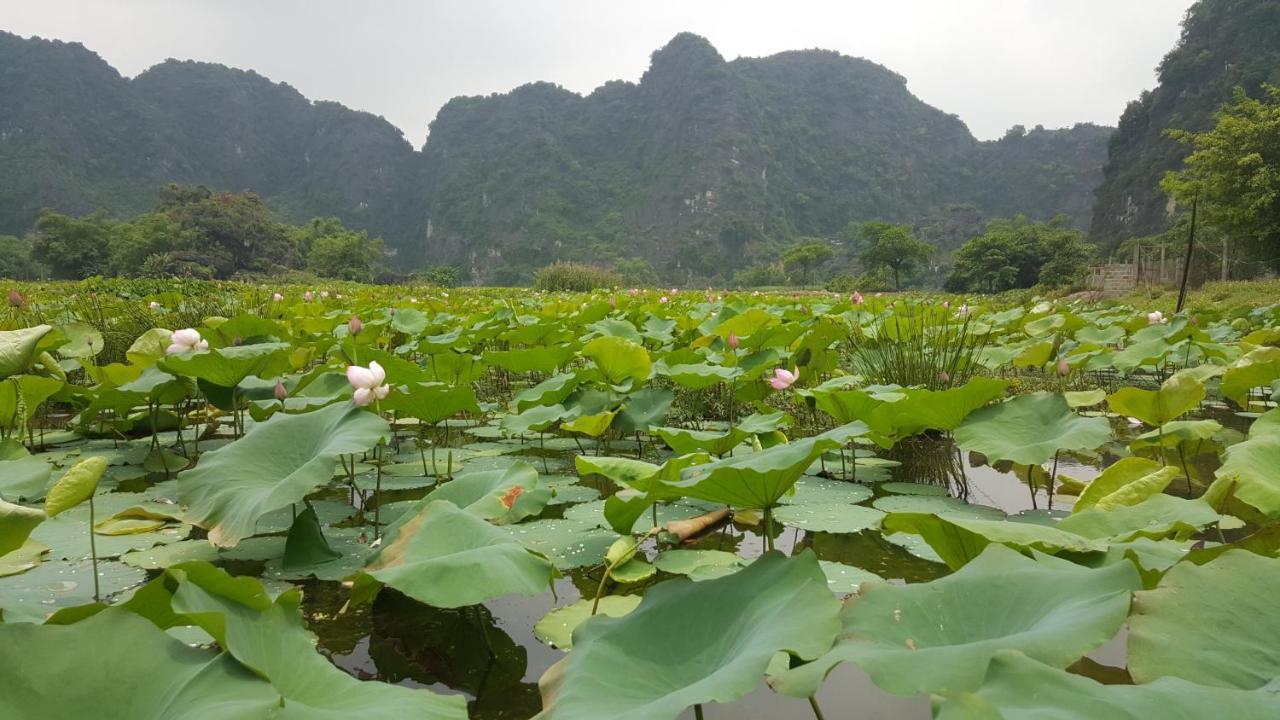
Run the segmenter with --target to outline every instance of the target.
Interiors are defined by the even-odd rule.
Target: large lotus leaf
[[[663,552],[654,559],[653,565],[660,571],[672,574],[688,576],[694,582],[713,579],[737,572],[748,564],[747,560],[734,553],[717,550],[699,550],[671,549]]]
[[[900,586],[876,583],[866,584],[842,612],[842,633],[832,650],[814,662],[783,673],[771,682],[777,691],[798,696],[811,696],[834,666],[842,662],[857,662],[880,688],[899,696],[923,692],[947,693],[973,689],[980,684],[992,655],[1000,649],[1017,649],[1040,661],[1063,668],[1116,635],[1128,614],[1131,592],[1142,588],[1137,571],[1126,562],[1093,570],[1042,555],[1033,560],[1007,548],[992,546],[958,572],[934,581]]]
[[[169,355],[159,362],[160,367],[171,374],[196,378],[224,388],[233,388],[251,375],[265,378],[276,377],[291,370],[289,358],[292,346],[286,343],[262,343],[251,345],[235,346],[200,352],[191,352]]]
[[[1164,447],[1173,448],[1184,442],[1208,440],[1222,430],[1222,426],[1218,421],[1210,419],[1203,420],[1179,420],[1171,421],[1161,427],[1138,436],[1130,444],[1130,448],[1136,451],[1146,447]]]
[[[501,426],[504,431],[511,434],[520,435],[530,432],[544,432],[569,415],[569,411],[562,405],[558,404],[533,406],[518,414],[505,416],[501,421]]]
[[[561,431],[580,433],[595,438],[600,437],[609,429],[621,408],[614,410],[591,414],[583,414],[561,423]]]
[[[811,503],[807,504],[790,504],[779,507],[773,514],[774,518],[785,525],[802,529],[809,532],[852,533],[878,527],[885,513],[880,510],[863,506],[840,503]]]
[[[1232,484],[1235,497],[1272,518],[1280,517],[1280,471],[1280,433],[1273,432],[1253,433],[1246,441],[1227,447],[1223,463],[1216,473],[1215,485],[1222,483]]]
[[[51,476],[52,466],[41,458],[25,458],[0,461],[0,499],[19,500],[36,500],[43,497]]]
[[[790,505],[802,505],[824,503],[858,504],[874,496],[874,491],[865,485],[804,475],[793,486],[794,493],[782,498],[782,503]]]
[[[370,561],[364,572],[379,582],[388,585],[421,602],[437,607],[451,608],[475,604],[513,593],[534,597],[547,589],[554,572],[551,561],[526,549],[509,534],[445,501],[427,503],[417,513],[402,519],[390,529],[384,545]]]
[[[754,690],[775,654],[783,650],[802,659],[813,659],[829,649],[839,626],[839,603],[827,588],[827,581],[811,551],[793,557],[770,552],[736,574],[696,583],[683,579],[670,580],[650,588],[639,607],[621,618],[597,617],[579,626],[573,635],[573,649],[566,658],[550,668],[539,682],[544,701],[543,720],[597,720],[604,717],[632,720],[674,719],[690,705],[713,702],[730,702]]]
[[[903,398],[895,402],[887,402],[876,407],[866,421],[873,432],[894,442],[930,429],[949,431],[955,430],[973,411],[1004,395],[1008,382],[986,377],[975,377],[962,386],[940,391],[912,388],[903,390]]]
[[[425,502],[446,500],[478,517],[490,520],[501,520],[505,523],[513,523],[540,512],[550,499],[553,490],[548,486],[540,485],[537,469],[525,461],[517,461],[505,469],[462,473],[427,495]]]
[[[1110,439],[1110,427],[1106,419],[1099,417],[1085,418],[1072,413],[1064,397],[1059,394],[1036,392],[973,412],[955,431],[955,438],[961,448],[982,453],[990,460],[1008,460],[1025,465],[1038,465],[1052,458],[1060,450],[1092,450]]]
[[[671,390],[660,388],[645,388],[628,395],[623,410],[614,420],[613,427],[621,432],[647,432],[654,426],[661,425],[665,419],[675,396]]]
[[[473,390],[468,385],[453,387],[438,383],[423,384],[414,382],[390,394],[381,404],[383,409],[396,412],[399,417],[412,417],[431,424],[439,423],[461,412],[465,412],[480,416],[481,412]]]
[[[1122,387],[1107,398],[1108,405],[1113,412],[1126,416],[1135,417],[1150,425],[1160,426],[1194,409],[1206,395],[1203,383],[1188,375],[1176,374],[1166,380],[1159,389],[1154,391],[1133,387]]]
[[[1275,379],[1280,378],[1280,347],[1263,347],[1250,352],[1225,371],[1219,389],[1222,395],[1243,408],[1249,392],[1256,387],[1270,385]]]
[[[514,373],[536,372],[550,374],[564,366],[575,353],[575,346],[570,344],[549,346],[500,351],[492,350],[484,352],[484,359],[490,364]]]
[[[652,433],[659,437],[678,454],[685,454],[703,451],[719,456],[723,456],[743,442],[750,435],[734,426],[723,432],[694,430],[682,428],[661,427],[652,429]]]
[[[893,513],[884,518],[882,525],[887,533],[905,532],[920,535],[950,568],[959,569],[975,558],[990,544],[1002,544],[1020,550],[1035,550],[1052,555],[1062,552],[1083,553],[1106,552],[1107,546],[1105,542],[1090,539],[1053,527],[1021,522],[975,519],[952,514],[939,515],[912,513]]]
[[[0,555],[4,555],[21,547],[27,540],[33,529],[45,520],[45,513],[37,509],[15,504],[0,500]]]
[[[705,363],[674,364],[660,371],[677,384],[695,391],[704,389],[734,379],[742,373],[739,368],[722,366]]]
[[[1280,678],[1280,624],[1275,611],[1275,601],[1280,592],[1280,559],[1268,558],[1243,550],[1229,550],[1207,564],[1180,563],[1171,568],[1154,590],[1139,593],[1135,599],[1129,638],[1129,668],[1136,682],[1149,682],[1161,677],[1175,677],[1207,685],[1254,690]]]
[[[1119,490],[1126,485],[1149,475],[1160,471],[1162,467],[1160,463],[1146,458],[1138,457],[1126,457],[1120,459],[1105,469],[1098,476],[1088,483],[1080,494],[1073,508],[1073,512],[1080,512],[1094,506],[1103,498]]]
[[[28,539],[20,548],[6,554],[0,555],[0,578],[6,577],[23,573],[39,565],[42,561],[42,556],[48,551],[48,547],[36,541]]]
[[[94,456],[82,459],[64,473],[49,489],[45,502],[45,514],[49,517],[53,517],[80,504],[94,495],[100,480],[108,467],[107,457]]]
[[[187,521],[207,528],[212,544],[232,547],[240,540],[254,534],[257,520],[264,515],[300,501],[317,486],[332,479],[338,455],[366,451],[387,435],[389,428],[384,420],[351,404],[339,403],[302,415],[277,415],[252,429],[240,440],[202,455],[197,467],[178,475],[178,497],[188,508]]]
[[[241,718],[270,717],[281,699],[275,688],[227,655],[187,646],[139,616],[121,609],[107,609],[72,625],[0,624],[0,642],[7,651],[0,654],[0,716],[15,718],[81,718],[110,716],[135,720],[237,720]]]
[[[1112,510],[1119,507],[1135,505],[1163,491],[1181,471],[1175,467],[1169,466],[1128,482],[1120,488],[1098,499],[1094,507],[1100,510]]]
[[[812,437],[788,444],[778,445],[759,452],[739,454],[733,457],[702,465],[698,465],[683,471],[679,481],[670,484],[686,496],[717,503],[723,503],[745,508],[761,508],[775,506],[811,464],[826,451],[840,447],[843,443],[825,437]]]
[[[33,418],[43,403],[63,389],[66,383],[59,379],[37,375],[20,375],[0,382],[0,424],[12,428]]]
[[[0,380],[24,372],[37,354],[40,340],[53,330],[52,326],[45,324],[23,329],[0,331]]]
[[[553,376],[533,387],[517,393],[513,399],[512,403],[517,411],[524,411],[536,406],[548,406],[562,403],[575,391],[582,380],[578,373],[568,372]]]
[[[502,527],[508,534],[526,548],[550,559],[558,569],[565,570],[599,564],[610,546],[617,540],[619,534],[599,527],[597,523],[567,519],[547,519],[526,522]]]
[[[237,593],[227,592],[225,581],[209,589],[195,582],[182,582],[172,599],[173,611],[196,620],[208,632],[240,663],[269,681],[276,692],[280,709],[275,717],[297,720],[324,719],[341,720],[355,716],[387,720],[411,717],[432,720],[466,720],[465,701],[459,697],[444,697],[426,690],[405,688],[378,682],[362,682],[338,668],[315,651],[314,640],[304,626],[299,608],[301,593],[296,590],[287,591],[262,610],[256,601],[245,604]]]
[[[611,617],[620,617],[629,613],[639,605],[642,599],[641,595],[611,595],[600,598],[598,605],[594,598],[585,598],[570,605],[554,609],[538,621],[534,628],[534,636],[544,643],[562,650],[569,650],[572,646],[572,634],[577,627],[593,616],[593,608],[596,614]]]
[[[638,384],[648,379],[652,365],[648,351],[643,346],[620,337],[602,336],[591,340],[581,351],[582,356],[592,360],[612,385],[621,385],[628,380]]]
[[[1276,694],[1267,690],[1245,691],[1212,687],[1170,678],[1142,685],[1103,684],[1083,676],[1058,670],[1012,650],[1004,650],[993,655],[983,685],[974,692],[953,694],[936,709],[935,720],[1045,720],[1049,718],[1103,720],[1203,720],[1207,718],[1230,718],[1234,720],[1267,720],[1275,717]]]
[[[1059,530],[1094,539],[1108,538],[1115,541],[1127,541],[1142,537],[1159,540],[1171,535],[1180,539],[1185,539],[1209,524],[1219,521],[1220,517],[1207,503],[1199,499],[1191,500],[1165,495],[1156,495],[1134,505],[1119,505],[1109,510],[1100,505],[1063,518],[1056,526]]]

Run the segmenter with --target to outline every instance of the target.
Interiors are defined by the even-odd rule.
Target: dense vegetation
[[[1176,169],[1191,150],[1166,131],[1171,130],[1202,132],[1212,127],[1218,108],[1231,101],[1237,87],[1254,97],[1260,97],[1263,83],[1280,84],[1280,4],[1255,0],[1200,0],[1188,10],[1178,45],[1165,56],[1158,69],[1159,84],[1127,107],[1110,141],[1104,179],[1097,191],[1090,238],[1109,251],[1126,238],[1157,234],[1170,223],[1168,198],[1160,186],[1165,173]]]
[[[206,63],[168,61],[128,80],[80,45],[0,34],[0,233],[22,236],[32,228],[43,208],[74,216],[98,211],[118,220],[149,211],[156,191],[169,183],[202,184],[217,190],[254,192],[291,224],[326,216],[385,240],[392,264],[404,271],[426,265],[459,267],[464,279],[493,284],[531,283],[534,269],[561,259],[607,264],[643,260],[669,283],[727,282],[743,266],[771,263],[800,237],[834,238],[847,224],[875,220],[910,223],[945,205],[971,203],[989,216],[1021,214],[1043,220],[1064,212],[1086,224],[1109,130],[1086,125],[1067,130],[1016,129],[999,142],[978,143],[959,120],[912,97],[903,78],[872,62],[820,50],[726,61],[702,38],[683,33],[658,52],[640,83],[610,82],[584,98],[547,83],[530,84],[506,94],[454,99],[440,111],[423,152],[416,152],[390,123],[333,103],[309,101],[292,88],[249,72]]]
[[[27,242],[7,241],[13,252],[0,269],[0,275],[23,278],[79,279],[97,275],[152,278],[185,277],[209,279],[251,275],[277,275],[302,268],[320,277],[369,282],[380,278],[385,261],[381,239],[370,239],[365,231],[348,230],[337,218],[317,218],[297,228],[280,223],[262,200],[252,193],[214,192],[203,186],[169,186],[162,192],[155,210],[124,221],[113,220],[100,213],[76,218],[44,210]]]
[[[789,720],[861,709],[892,717],[953,719],[1274,717],[1280,626],[1273,605],[1280,588],[1280,305],[1209,297],[1178,316],[1141,306],[982,296],[866,298],[858,294],[606,290],[579,294],[344,284],[298,286],[136,279],[9,285],[0,328],[0,717],[423,718],[427,720],[598,720],[603,714],[647,720],[750,710]],[[1065,223],[1019,222],[987,232],[1052,242]],[[867,680],[845,681],[840,664],[856,664]],[[900,242],[905,231],[890,226],[877,235]]]

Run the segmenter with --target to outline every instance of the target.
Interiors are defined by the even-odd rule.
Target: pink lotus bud
[[[286,388],[281,381],[278,381],[273,392],[275,399],[282,402],[286,399],[288,393]]]
[[[12,288],[8,292],[8,302],[10,307],[18,308],[23,306],[24,302],[22,295]]]
[[[859,292],[855,291],[851,296],[851,298],[854,304],[864,304],[864,298]]]
[[[281,302],[284,298],[282,294],[278,292],[272,294],[272,300],[275,302]]]
[[[948,301],[943,301],[942,306],[945,309],[950,307],[950,302]]]
[[[363,330],[363,324],[358,316],[353,316],[349,319],[348,326],[348,330],[351,335],[357,335]]]
[[[734,332],[730,332],[727,338],[727,344],[731,349],[736,350],[740,347],[740,340]]]
[[[314,295],[312,291],[306,291],[303,296],[304,301],[310,302],[314,299]]]
[[[659,298],[659,302],[662,304],[665,304],[669,302],[669,298],[668,297],[664,295]]]
[[[1189,319],[1189,323],[1194,326],[1198,326],[1199,322],[1198,315],[1192,315]]]
[[[1068,376],[1070,372],[1070,366],[1065,358],[1060,358],[1057,364],[1057,373],[1062,377]]]
[[[1166,322],[1162,312],[1158,310],[1151,312],[1147,314],[1149,325],[1154,325]]]
[[[939,372],[938,379],[941,384],[949,384],[950,380],[950,376],[948,372],[943,370]]]

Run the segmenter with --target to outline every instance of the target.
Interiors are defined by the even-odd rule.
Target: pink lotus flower
[[[282,381],[278,381],[273,391],[275,399],[282,402],[286,399],[288,392]]]
[[[1062,377],[1068,376],[1070,372],[1070,366],[1065,358],[1060,358],[1057,364],[1057,373]]]
[[[327,299],[329,296],[329,291],[325,290],[321,291],[320,295],[322,299]]]
[[[278,292],[272,294],[272,302],[281,302],[284,298],[282,294]]]
[[[940,383],[945,385],[950,383],[950,376],[948,372],[944,370],[939,372],[938,378]]]
[[[314,295],[312,291],[306,291],[303,295],[304,302],[310,302],[314,299]]]
[[[662,304],[665,304],[669,302],[669,298],[668,297],[664,295],[659,298],[659,302]]]
[[[785,390],[797,381],[799,376],[798,368],[793,371],[789,371],[783,368],[776,368],[774,372],[774,377],[769,380],[771,387],[776,390]]]
[[[956,316],[961,318],[969,316],[970,311],[970,307],[966,304],[962,304],[958,309]]]
[[[192,328],[188,328],[172,332],[171,343],[166,350],[166,354],[174,354],[195,351],[203,351],[208,350],[208,342],[202,339],[198,331]]]
[[[678,289],[674,287],[670,289],[670,293],[671,295],[675,295],[678,293]]]
[[[864,304],[864,298],[859,292],[855,291],[851,296],[851,299],[854,304]]]
[[[19,292],[11,288],[8,292],[8,303],[10,307],[22,307],[24,303],[24,299]]]
[[[354,336],[359,334],[364,327],[362,322],[359,317],[354,315],[349,319],[348,326],[349,333]]]
[[[150,310],[155,311],[160,308],[160,304],[156,301],[151,301],[148,306]]]
[[[1161,311],[1157,310],[1147,314],[1149,325],[1153,325],[1166,323],[1167,319],[1163,315]]]
[[[950,304],[949,300],[944,300],[942,304],[943,309],[951,307],[950,306]]]
[[[384,370],[377,361],[372,361],[367,368],[354,365],[348,367],[346,371],[347,379],[354,389],[353,398],[355,404],[362,407],[367,406],[376,400],[384,399],[389,393],[389,386],[385,384],[386,375]]]
[[[727,344],[731,349],[736,351],[740,346],[740,340],[734,332],[730,332],[727,338]]]
[[[631,288],[628,294],[631,296],[636,296],[639,292],[640,291],[636,288]]]

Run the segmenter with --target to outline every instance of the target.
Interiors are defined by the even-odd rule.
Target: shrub
[[[621,286],[622,277],[614,271],[586,264],[566,262],[558,262],[539,269],[535,277],[535,288],[545,291],[575,291],[579,292]]]

